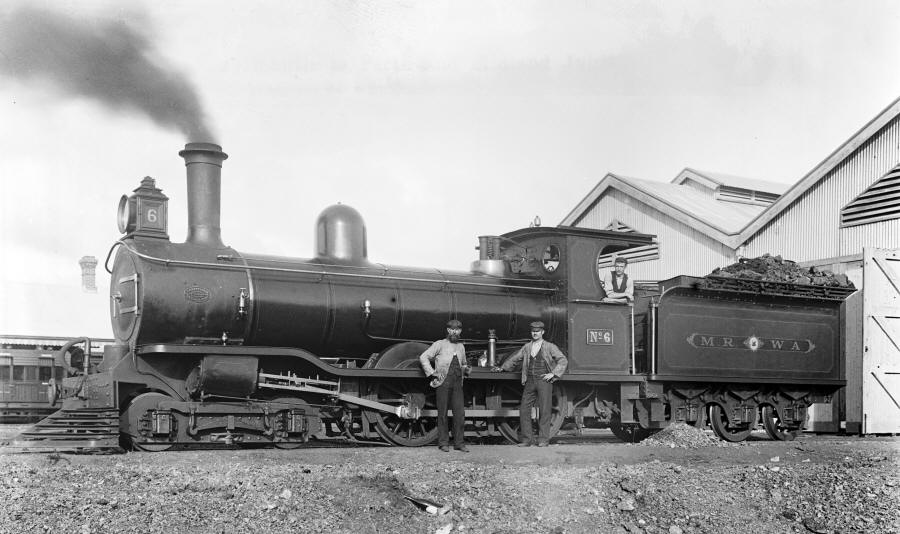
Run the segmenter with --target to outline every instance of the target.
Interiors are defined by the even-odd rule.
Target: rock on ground
[[[848,532],[900,533],[897,505],[900,500],[899,439],[824,438],[802,437],[796,442],[749,441],[740,446],[652,447],[601,441],[524,449],[507,445],[471,445],[472,453],[441,453],[435,448],[318,448],[291,450],[216,450],[98,456],[42,455],[0,455],[0,533],[279,533],[312,532],[367,533],[578,533],[617,532],[650,534]],[[405,496],[432,501],[447,513],[429,512]]]

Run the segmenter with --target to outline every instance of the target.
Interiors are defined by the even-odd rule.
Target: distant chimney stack
[[[96,267],[98,264],[97,258],[93,256],[84,256],[78,262],[82,270],[82,288],[84,292],[95,293],[97,292],[96,281]]]

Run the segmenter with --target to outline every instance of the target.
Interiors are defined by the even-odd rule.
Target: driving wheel
[[[549,433],[549,438],[553,438],[559,431],[565,419],[567,406],[567,397],[565,391],[558,384],[553,386],[552,401],[552,408]],[[508,440],[514,443],[520,442],[520,421],[519,417],[507,419],[499,425],[499,429],[502,435]],[[536,440],[539,433],[537,419],[532,419],[532,434]],[[518,407],[521,401],[521,389],[519,389],[519,394],[514,406]]]

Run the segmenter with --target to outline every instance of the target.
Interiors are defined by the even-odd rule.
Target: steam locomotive
[[[450,318],[459,319],[474,368],[466,383],[466,434],[518,440],[520,373],[489,371],[528,339],[529,322],[542,320],[550,337],[569,357],[568,371],[555,383],[551,431],[609,427],[623,440],[635,441],[676,421],[709,426],[724,440],[743,441],[760,422],[773,439],[791,439],[804,425],[810,403],[826,401],[843,383],[843,300],[851,290],[737,280],[681,277],[637,288],[633,305],[604,304],[598,257],[652,244],[654,235],[566,227],[533,227],[479,238],[479,256],[468,273],[390,266],[369,262],[363,218],[347,205],[325,208],[316,222],[316,255],[309,260],[242,253],[223,244],[220,230],[221,146],[189,142],[181,152],[187,171],[189,225],[186,243],[171,243],[167,226],[167,198],[149,176],[119,204],[118,225],[124,236],[111,249],[110,312],[116,343],[105,345],[102,360],[88,358],[79,376],[50,381],[49,396],[61,409],[16,438],[12,445],[33,450],[106,450],[122,446],[154,452],[176,447],[223,445],[297,447],[316,437],[421,447],[437,438],[435,398],[417,359]],[[60,352],[84,342],[72,339]]]

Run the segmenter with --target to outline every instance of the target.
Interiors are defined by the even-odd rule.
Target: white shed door
[[[862,374],[862,403],[863,411],[862,434],[900,433],[900,250],[865,248],[863,276],[864,282],[863,307],[864,321]]]

